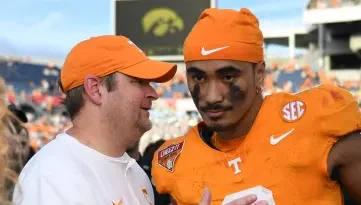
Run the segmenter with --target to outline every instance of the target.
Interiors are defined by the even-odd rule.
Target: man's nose
[[[205,101],[209,104],[214,104],[219,103],[223,101],[223,97],[222,92],[216,81],[210,81],[208,85],[208,89],[205,89],[206,93],[203,93],[203,94],[205,97]]]
[[[145,93],[145,97],[148,98],[150,98],[152,100],[156,100],[160,97],[159,96],[154,88],[149,84],[147,86],[146,85],[144,89]]]

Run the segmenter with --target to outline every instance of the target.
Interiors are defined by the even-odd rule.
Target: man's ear
[[[99,105],[102,104],[102,100],[101,95],[102,97],[101,88],[101,79],[97,77],[94,75],[87,75],[84,80],[84,89],[85,93],[90,100],[91,101],[95,104]]]
[[[255,71],[255,78],[256,86],[259,87],[263,87],[265,75],[265,62],[263,61],[261,62],[256,64]]]

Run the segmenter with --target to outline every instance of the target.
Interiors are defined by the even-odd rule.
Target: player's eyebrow
[[[221,75],[224,74],[231,73],[240,74],[242,71],[239,69],[233,66],[225,66],[227,67],[223,67],[217,70],[216,69],[216,73]]]
[[[196,74],[203,75],[206,73],[204,71],[196,67],[190,67],[186,70],[187,74]]]

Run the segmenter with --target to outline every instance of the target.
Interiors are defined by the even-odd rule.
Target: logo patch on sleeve
[[[185,142],[183,141],[181,142],[176,144],[172,144],[164,149],[159,151],[158,154],[158,164],[166,169],[171,172],[175,171],[174,170],[175,161],[182,151],[183,147]]]
[[[280,114],[283,120],[290,123],[295,122],[302,118],[304,115],[306,111],[306,105],[303,101],[297,100],[295,101],[291,101],[284,105],[280,112]]]

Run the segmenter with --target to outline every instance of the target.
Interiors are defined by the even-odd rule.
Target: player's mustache
[[[231,110],[234,108],[231,106],[224,106],[220,104],[207,104],[206,106],[202,106],[199,108],[203,111],[226,111]]]

